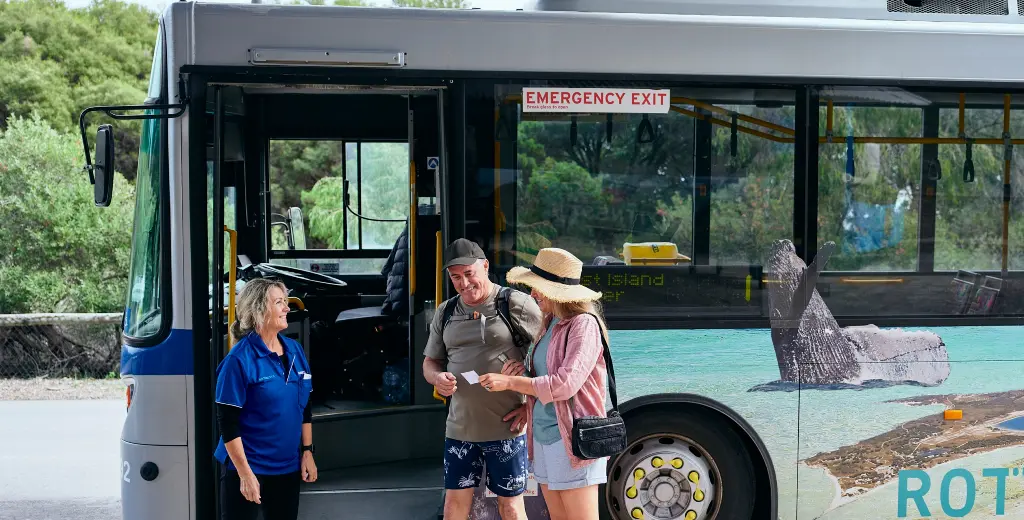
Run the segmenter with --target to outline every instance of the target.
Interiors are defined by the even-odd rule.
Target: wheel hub
[[[710,458],[694,454],[705,452],[677,439],[672,443],[646,442],[637,453],[624,452],[615,463],[615,469],[622,477],[616,482],[609,482],[609,490],[618,504],[621,518],[664,520],[711,520],[718,509],[714,504],[717,493],[717,469]]]

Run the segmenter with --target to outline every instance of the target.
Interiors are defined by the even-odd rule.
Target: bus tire
[[[697,470],[699,486],[710,484],[712,492],[703,497],[695,496],[696,487],[674,488],[677,506],[675,515],[656,517],[648,510],[643,511],[643,519],[701,520],[749,519],[753,515],[756,487],[754,465],[743,441],[730,421],[711,410],[682,407],[658,407],[626,417],[627,437],[627,450],[608,459],[608,482],[599,487],[601,520],[632,520],[631,512],[638,507],[643,509],[642,497],[636,494],[632,499],[626,496],[627,484],[639,487],[633,474],[638,467],[653,474],[652,464],[660,464],[665,470],[683,460],[682,471],[687,476]],[[662,493],[663,499],[672,485],[671,480],[661,480],[669,485]],[[687,519],[686,514],[693,509],[698,515]],[[690,486],[690,482],[683,482],[682,486]],[[702,477],[708,480],[700,484]],[[685,490],[687,498],[681,498]]]

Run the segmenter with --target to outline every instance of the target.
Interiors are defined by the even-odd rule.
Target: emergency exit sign
[[[600,113],[668,113],[671,102],[671,94],[669,89],[626,89],[604,88],[577,88],[525,87],[523,91],[523,112]]]

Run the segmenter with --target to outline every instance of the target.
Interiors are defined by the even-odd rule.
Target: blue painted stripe
[[[134,347],[126,345],[122,345],[121,366],[121,375],[194,375],[193,352],[193,334],[191,329],[172,329],[165,341],[150,347]]]

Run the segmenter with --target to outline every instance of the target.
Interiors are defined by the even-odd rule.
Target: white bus
[[[121,371],[130,401],[121,439],[123,516],[127,520],[217,519],[214,399],[215,369],[229,348],[234,288],[257,276],[278,276],[291,288],[291,335],[301,341],[316,375],[313,428],[321,479],[302,488],[301,518],[413,518],[435,513],[442,502],[441,463],[446,406],[421,377],[422,353],[435,304],[454,294],[439,266],[439,245],[464,236],[484,246],[496,281],[546,246],[563,247],[585,261],[584,284],[602,291],[630,446],[609,462],[609,483],[601,487],[602,515],[610,519],[795,519],[1000,518],[1024,515],[1021,469],[1024,464],[1024,327],[1024,210],[1018,145],[1024,142],[1024,3],[1013,0],[717,1],[550,1],[528,11],[438,10],[175,2],[162,13],[146,105],[88,108],[81,126],[144,109]],[[84,143],[99,206],[110,200],[114,143],[108,126]],[[474,519],[498,519],[495,506],[481,489]],[[529,496],[530,517],[542,517],[543,497]]]

